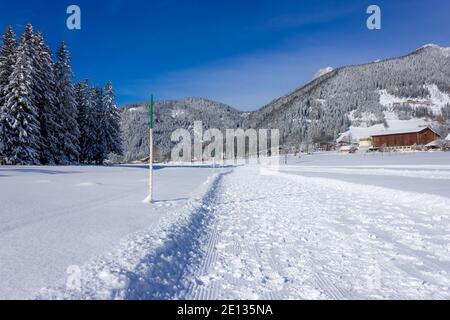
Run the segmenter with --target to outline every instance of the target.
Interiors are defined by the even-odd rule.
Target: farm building
[[[373,135],[372,137],[373,149],[389,148],[390,149],[409,149],[415,145],[422,146],[426,145],[435,140],[441,139],[440,135],[435,132],[430,127],[413,130],[405,131],[387,132]]]
[[[339,153],[342,154],[352,154],[356,152],[358,150],[356,146],[343,146],[339,149]]]
[[[363,137],[359,139],[359,147],[362,149],[368,149],[372,147],[372,138],[370,137]]]

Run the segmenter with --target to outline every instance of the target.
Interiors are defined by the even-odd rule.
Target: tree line
[[[116,104],[112,83],[108,82],[105,87],[91,86],[87,79],[76,84],[72,82],[73,74],[69,49],[65,42],[61,43],[54,57],[42,34],[34,30],[32,24],[27,24],[18,41],[12,27],[8,27],[2,38],[2,45],[0,49],[0,165],[50,165],[103,164],[110,154],[122,154],[119,111]]]

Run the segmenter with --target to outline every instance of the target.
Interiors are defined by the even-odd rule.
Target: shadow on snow
[[[189,283],[183,283],[183,277],[189,269],[189,266],[193,265],[200,260],[203,254],[200,245],[202,237],[207,231],[207,229],[214,217],[210,205],[216,201],[218,195],[217,191],[221,184],[223,177],[232,172],[228,172],[222,174],[216,179],[208,192],[202,199],[202,206],[190,216],[188,223],[181,226],[173,226],[169,233],[168,239],[164,246],[158,249],[150,255],[144,258],[140,263],[136,273],[133,272],[126,275],[129,280],[129,284],[126,293],[126,299],[135,300],[148,300],[175,299],[187,291],[189,287]]]
[[[62,175],[73,174],[82,173],[78,171],[66,171],[50,169],[40,168],[0,168],[0,176],[7,172],[14,173],[12,172],[23,173],[38,173],[50,175]]]

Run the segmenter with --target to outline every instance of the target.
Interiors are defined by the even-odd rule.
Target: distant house
[[[352,154],[356,152],[357,151],[357,147],[355,146],[343,146],[339,149],[339,153],[342,154]]]
[[[150,156],[147,157],[136,161],[133,163],[140,163],[149,164],[150,160]],[[158,163],[157,159],[154,159],[153,163],[154,161],[154,163]]]
[[[332,151],[336,150],[336,148],[334,144],[327,143],[324,143],[320,144],[320,145],[318,149],[319,151],[324,152]]]
[[[339,147],[351,145],[353,143],[351,135],[350,136],[349,132],[348,132],[340,134],[340,135],[336,141],[336,145]]]
[[[372,138],[370,137],[364,137],[359,139],[359,147],[362,149],[368,149],[372,147]]]
[[[341,134],[339,137],[336,141],[336,146],[339,148],[347,146],[350,146],[357,147],[362,150],[367,150],[371,148],[372,146],[372,138],[369,136],[365,136],[357,137],[353,138],[351,134],[348,132]]]
[[[395,149],[411,149],[411,147],[415,145],[420,146],[424,146],[428,144],[433,141],[441,139],[441,136],[433,130],[428,127],[415,130],[395,131],[389,131],[382,133],[373,135],[372,137],[373,149],[377,150],[382,148]]]

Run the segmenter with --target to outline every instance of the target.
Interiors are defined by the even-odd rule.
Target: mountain
[[[407,127],[432,126],[445,137],[450,127],[450,48],[443,48],[431,44],[422,47],[405,56],[366,64],[343,67],[335,69],[327,68],[320,70],[315,79],[293,92],[273,101],[259,110],[251,113],[242,113],[224,104],[200,98],[193,98],[158,102],[155,108],[157,157],[161,160],[169,159],[171,149],[174,145],[170,140],[171,133],[178,128],[192,129],[194,121],[202,121],[205,128],[254,128],[279,129],[283,146],[287,149],[301,149],[312,144],[332,142],[343,133],[353,137],[375,131]],[[125,106],[122,111],[122,125],[125,155],[123,160],[128,161],[144,158],[148,153],[148,108],[143,104]]]
[[[154,110],[155,118],[155,143],[156,147],[155,154],[157,159],[161,161],[170,159],[171,150],[175,144],[170,141],[172,132],[180,128],[192,130],[195,121],[202,121],[205,130],[209,128],[213,128],[224,129],[237,127],[241,120],[244,114],[227,105],[217,102],[201,98],[191,98],[193,97],[179,100],[169,100],[156,102]],[[126,105],[121,112],[121,122],[124,145],[124,156],[122,160],[127,162],[144,158],[148,156],[149,152],[148,140],[149,124],[149,111],[148,104],[144,104]]]
[[[443,125],[442,108],[448,114],[450,99],[450,49],[432,45],[426,45],[405,56],[367,64],[342,67],[326,73],[293,92],[274,101],[244,119],[243,127],[264,128],[279,128],[281,132],[282,144],[290,148],[297,148],[307,144],[332,141],[341,133],[353,128],[380,126],[387,128],[392,123],[396,125],[398,121],[412,121],[410,125],[417,125],[417,118],[424,124],[436,125],[439,119]]]

